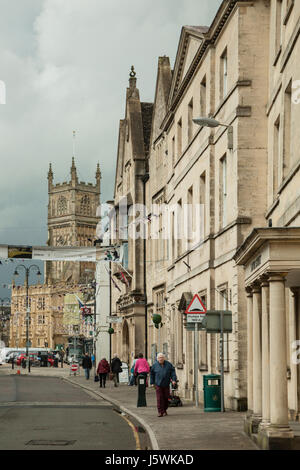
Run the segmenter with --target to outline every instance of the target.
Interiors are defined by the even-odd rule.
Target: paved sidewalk
[[[220,413],[205,413],[201,407],[197,408],[188,402],[183,402],[183,407],[173,408],[168,408],[168,416],[161,418],[157,417],[156,398],[154,388],[147,388],[146,396],[147,400],[147,407],[137,407],[137,388],[122,384],[118,388],[114,387],[112,382],[107,382],[105,389],[99,387],[99,383],[95,383],[92,376],[88,381],[83,376],[69,377],[65,376],[65,380],[95,392],[104,399],[112,403],[123,411],[139,421],[149,434],[153,449],[170,450],[258,450],[254,443],[243,431],[243,421],[245,413],[230,412]]]
[[[169,408],[167,417],[159,418],[157,416],[155,389],[147,388],[146,396],[147,400],[147,407],[137,407],[137,388],[122,384],[118,388],[114,387],[112,382],[108,380],[106,389],[101,388],[93,380],[94,375],[92,371],[90,380],[86,380],[82,369],[80,376],[70,375],[69,366],[63,368],[31,368],[30,376],[39,376],[58,377],[76,385],[97,393],[100,396],[140,422],[148,433],[153,449],[170,450],[258,450],[254,443],[243,431],[243,422],[245,413],[230,412],[220,413],[205,413],[201,407],[197,408],[189,402],[183,400],[183,407]],[[6,364],[0,367],[0,374],[17,374],[18,367],[12,370],[10,365]],[[27,369],[21,369],[21,375],[28,375]]]

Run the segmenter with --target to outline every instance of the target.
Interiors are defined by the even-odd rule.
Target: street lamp
[[[14,274],[14,276],[18,276],[19,274],[18,269],[22,267],[25,271],[25,275],[26,295],[26,356],[28,359],[28,372],[30,372],[30,363],[28,351],[29,345],[29,323],[30,317],[29,296],[29,274],[31,269],[34,268],[38,270],[37,275],[40,276],[41,274],[39,267],[36,265],[32,265],[28,267],[27,266],[21,264],[16,267]]]
[[[233,126],[221,123],[213,118],[203,117],[199,117],[201,118],[194,118],[193,121],[195,124],[200,126],[214,128],[220,126],[226,127],[228,130],[227,134],[228,136],[228,149],[233,149]]]

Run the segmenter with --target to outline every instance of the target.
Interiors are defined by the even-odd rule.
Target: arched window
[[[90,198],[86,195],[81,198],[80,211],[80,213],[84,215],[90,215],[91,211],[90,200]]]
[[[61,196],[58,201],[57,206],[57,213],[58,215],[62,215],[66,214],[67,210],[67,201],[65,197]]]

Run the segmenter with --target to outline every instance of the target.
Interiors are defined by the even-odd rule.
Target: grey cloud
[[[102,182],[102,200],[112,198],[113,190],[119,119],[124,116],[124,102],[130,66],[135,65],[141,97],[145,101],[153,101],[155,88],[157,57],[166,54],[174,62],[181,26],[187,24],[210,24],[222,0],[116,0],[110,1],[96,0],[0,0],[0,79],[7,83],[7,105],[0,105],[0,158],[1,166],[0,243],[30,243],[46,242],[47,171],[49,162],[53,164],[55,181],[65,181],[69,176],[72,153],[72,130],[77,129],[76,150],[76,160],[80,179],[93,182],[97,161],[101,164],[103,177]],[[24,227],[37,227],[31,232]]]

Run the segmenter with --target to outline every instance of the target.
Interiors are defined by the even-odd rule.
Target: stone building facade
[[[148,315],[149,340],[148,358],[160,340],[159,346],[176,366],[181,393],[187,398],[193,399],[195,386],[194,369],[194,334],[185,328],[185,311],[194,294],[198,294],[208,309],[224,309],[233,311],[233,333],[225,335],[224,347],[225,365],[225,407],[243,411],[247,405],[246,368],[246,303],[243,291],[243,270],[235,264],[233,257],[250,228],[262,222],[266,204],[262,188],[266,187],[267,151],[267,132],[260,132],[257,123],[266,125],[265,106],[267,91],[267,65],[268,51],[265,46],[268,41],[269,9],[265,1],[251,2],[223,2],[210,27],[183,27],[181,35],[171,82],[166,78],[165,85],[169,90],[166,101],[162,93],[157,93],[154,107],[153,132],[149,161],[148,204],[164,202],[170,209],[170,235],[166,241],[148,239],[147,256],[152,262],[147,272],[147,297],[150,310],[162,315],[162,327],[157,331]],[[204,373],[220,373],[219,348],[219,335],[199,331],[199,389],[202,390]],[[221,123],[232,127],[232,133],[220,126],[214,129],[196,126],[192,118],[212,116]],[[195,241],[182,230],[187,223],[200,237]],[[260,40],[255,34],[254,25],[260,24]],[[157,90],[161,89],[162,75],[159,69]],[[196,203],[201,205],[200,219],[196,217]],[[160,58],[163,62],[171,74],[167,58]],[[162,108],[166,110],[163,117],[158,114]],[[203,395],[201,390],[199,399],[203,403]],[[194,208],[188,213],[188,205]],[[152,216],[150,225],[155,222]]]
[[[268,91],[265,110],[267,122],[265,130],[268,140],[267,183],[263,188],[263,193],[267,203],[263,221],[252,230],[236,253],[235,260],[238,266],[244,266],[248,314],[247,340],[248,354],[247,384],[248,388],[248,413],[245,425],[246,432],[255,436],[262,448],[270,449],[279,447],[292,449],[295,444],[293,421],[299,421],[300,409],[300,380],[299,357],[300,321],[300,258],[299,254],[300,232],[300,162],[299,155],[300,133],[298,124],[300,117],[300,75],[299,70],[300,48],[299,38],[300,28],[300,5],[298,1],[282,0],[272,0],[270,4],[270,19],[268,74]]]
[[[299,420],[300,394],[300,380],[297,349],[299,339],[300,272],[299,265],[300,187],[298,150],[300,135],[297,125],[300,111],[299,40],[300,4],[292,0],[223,1],[210,27],[188,26],[182,28],[173,71],[168,57],[159,57],[149,149],[139,175],[144,182],[147,211],[143,224],[147,234],[146,244],[128,242],[128,260],[139,260],[139,266],[131,262],[130,278],[138,277],[142,289],[141,276],[144,272],[145,297],[139,299],[139,329],[132,328],[131,338],[138,334],[140,347],[145,339],[148,360],[153,361],[158,350],[162,350],[177,368],[180,392],[187,398],[195,399],[194,344],[193,334],[185,329],[186,317],[184,313],[194,294],[198,294],[208,309],[232,310],[232,333],[225,335],[225,408],[248,411],[245,427],[250,434],[256,433],[261,446],[270,449],[274,443],[292,447],[293,433],[289,419]],[[220,336],[199,331],[199,389],[202,390],[203,374],[220,372],[219,350]],[[137,174],[128,172],[131,147],[127,117],[121,124],[119,148],[128,148],[128,156],[120,167],[125,169],[116,176],[117,188],[127,184],[129,189],[137,180]],[[221,124],[213,128],[197,126],[192,119],[200,117],[214,118]],[[121,356],[124,350],[121,324],[115,344]],[[155,329],[152,318],[155,313],[162,317],[162,327]],[[195,242],[190,233],[183,233],[187,224],[201,238]],[[114,296],[111,310],[121,314]],[[131,357],[135,352],[137,342],[129,342]],[[161,209],[165,205],[168,209],[168,220],[163,218]],[[196,219],[196,204],[201,206],[200,219]],[[143,321],[148,327],[143,338]],[[193,209],[185,213],[185,205],[190,205]],[[167,237],[162,238],[167,226]],[[200,391],[200,404],[204,398]]]
[[[44,347],[55,348],[55,344],[64,344],[68,331],[63,327],[62,319],[63,293],[53,292],[53,288],[48,285],[37,284],[29,286],[29,305],[30,309],[29,338],[32,347]],[[14,283],[12,287],[11,308],[10,337],[9,346],[18,348],[26,346],[26,286],[16,286]]]
[[[145,203],[145,177],[147,173],[147,160],[148,156],[153,103],[145,103],[140,101],[139,91],[136,85],[136,75],[132,67],[126,97],[125,117],[120,121],[118,151],[115,180],[114,207],[116,215],[115,219],[112,223],[112,243],[120,243],[124,245],[125,259],[122,265],[112,264],[112,275],[122,292],[112,287],[112,315],[119,314],[123,319],[122,324],[114,326],[115,333],[112,337],[112,351],[117,352],[124,361],[131,362],[134,355],[140,352],[145,352],[145,336],[146,332],[145,317],[145,306],[146,302],[144,278],[145,260],[144,240],[131,235],[138,228],[135,224],[135,214],[131,213],[133,206]],[[144,223],[141,223],[141,231]]]
[[[46,262],[45,263],[45,284],[30,285],[28,291],[30,314],[29,337],[32,347],[44,347],[55,348],[56,344],[67,346],[67,338],[74,333],[72,326],[64,321],[64,298],[66,294],[74,293],[78,295],[85,289],[87,282],[94,278],[95,263],[69,262]],[[78,181],[75,163],[73,157],[71,169],[71,182],[53,184],[53,172],[50,164],[48,175],[48,192],[49,196],[48,213],[48,246],[92,246],[96,236],[96,228],[100,219],[98,209],[100,202],[100,182],[101,176],[99,164],[97,166],[95,184]],[[17,286],[13,283],[11,302],[10,337],[9,343],[10,347],[26,347],[26,286]],[[77,329],[78,333],[86,336],[89,329],[82,321]]]

